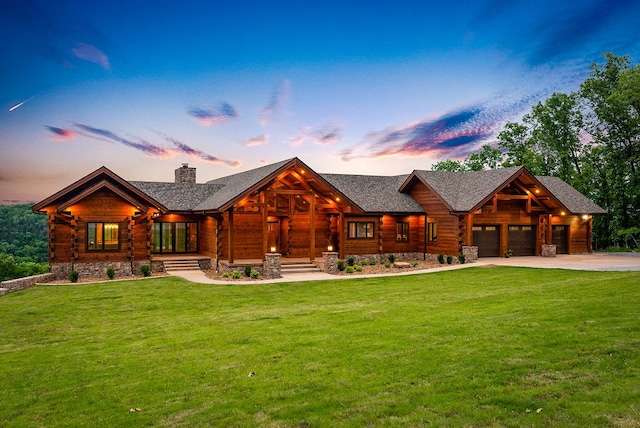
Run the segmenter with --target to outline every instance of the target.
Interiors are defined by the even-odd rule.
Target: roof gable
[[[537,176],[536,179],[565,206],[570,213],[577,214],[585,214],[600,215],[607,214],[607,211],[601,207],[567,183],[558,177],[546,176]]]
[[[166,211],[166,207],[107,168],[103,166],[59,191],[47,198],[33,205],[32,211],[41,211],[45,208],[53,205],[59,213],[63,211],[73,204],[102,189],[107,189],[121,197],[129,203],[135,206],[141,211],[146,212],[149,207],[154,207],[159,210]]]

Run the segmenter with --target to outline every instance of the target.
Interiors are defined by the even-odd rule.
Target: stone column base
[[[282,255],[279,253],[267,253],[265,256],[265,260],[263,263],[263,273],[264,277],[268,279],[281,278],[281,259]]]
[[[323,262],[322,271],[326,273],[333,274],[338,274],[338,262],[339,252],[323,252]]]
[[[469,263],[470,262],[476,261],[478,258],[478,247],[476,246],[462,246],[462,253],[465,257],[465,262]]]
[[[544,257],[556,257],[556,248],[557,246],[553,244],[542,244],[541,247],[541,256]]]

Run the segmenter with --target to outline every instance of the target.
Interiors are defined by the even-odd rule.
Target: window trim
[[[375,226],[373,221],[349,221],[348,224],[348,228],[347,233],[348,239],[375,239]],[[358,236],[358,232],[360,229],[359,225],[365,225],[365,236]],[[370,234],[368,230],[370,225]],[[352,235],[352,226],[354,233]]]
[[[410,231],[410,227],[409,222],[405,221],[397,221],[396,224],[396,242],[409,242]]]
[[[107,252],[118,251],[121,249],[120,226],[119,222],[108,222],[93,221],[87,222],[86,231],[86,247],[87,251],[94,252]],[[107,225],[115,226],[117,241],[117,248],[105,248],[106,244],[106,235]],[[98,229],[97,225],[101,225],[101,236],[99,240],[97,234]],[[92,236],[90,232],[91,228],[91,225],[94,225],[95,234]],[[91,246],[91,237],[96,238],[95,243]],[[91,248],[97,246],[98,242],[100,242],[100,248]]]

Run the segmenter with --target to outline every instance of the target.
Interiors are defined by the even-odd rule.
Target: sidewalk
[[[640,271],[640,256],[624,256],[613,254],[600,253],[598,254],[570,255],[559,255],[553,258],[534,257],[488,258],[480,258],[476,262],[460,265],[444,265],[439,267],[423,270],[419,270],[394,274],[370,275],[355,274],[351,275],[332,275],[324,273],[310,273],[288,274],[281,278],[256,281],[234,281],[214,280],[209,278],[201,271],[174,271],[169,274],[183,278],[192,282],[206,284],[254,284],[326,280],[343,280],[381,276],[423,274],[463,268],[494,265],[536,268],[553,268],[592,271]]]

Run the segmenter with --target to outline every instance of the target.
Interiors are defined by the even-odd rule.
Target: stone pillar
[[[542,244],[541,247],[541,256],[544,257],[556,257],[556,245],[550,244]]]
[[[322,271],[329,274],[338,274],[338,268],[339,252],[323,252],[323,262]]]
[[[462,253],[464,254],[465,258],[465,262],[468,263],[476,261],[478,258],[478,247],[476,246],[462,246]]]
[[[265,260],[263,263],[263,274],[265,278],[270,279],[277,278],[281,278],[281,259],[282,255],[279,253],[267,253],[265,256]]]

